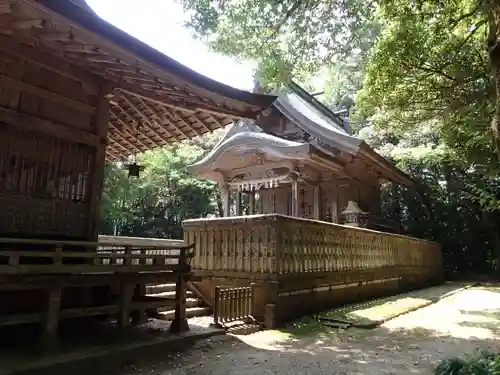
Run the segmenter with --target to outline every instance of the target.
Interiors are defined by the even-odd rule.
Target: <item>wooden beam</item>
[[[196,135],[201,137],[203,135],[197,129],[192,126],[192,124],[188,123],[181,113],[178,113],[181,111],[178,111],[172,110],[172,114],[184,123],[184,125],[193,131]]]
[[[198,110],[214,114],[230,116],[236,118],[249,118],[225,108],[214,106],[209,106],[205,104],[198,103],[194,104],[192,98],[184,98],[184,101],[192,101],[192,105],[187,103],[179,104],[173,103],[172,100],[165,96],[159,95],[153,91],[148,91],[141,88],[140,85],[135,85],[122,81],[118,83],[116,88],[131,95],[140,97],[143,99],[175,109],[190,112],[195,112]]]
[[[169,112],[167,108],[163,106],[161,106],[163,114],[164,115],[168,117],[168,118],[163,117],[164,120],[169,124],[176,129],[176,131],[182,135],[187,139],[188,139],[192,138],[189,136],[178,127],[175,123],[173,117]]]
[[[94,114],[96,111],[96,107],[65,97],[60,94],[29,84],[4,75],[0,74],[0,87],[10,87],[15,89],[35,95],[46,100],[54,102],[75,110],[81,112],[88,114]]]
[[[71,33],[54,33],[52,34],[40,34],[35,36],[42,41],[49,42],[64,42],[73,41],[77,38]]]
[[[154,117],[156,121],[155,121],[161,128],[165,130],[170,138],[176,139],[165,127],[163,121],[161,117],[158,113],[157,110],[152,107],[150,107],[147,103],[140,99],[139,99],[141,103],[147,110],[151,112],[151,113]],[[159,134],[157,135],[161,137],[161,135]]]
[[[211,133],[212,131],[211,129],[207,127],[205,123],[196,116],[196,114],[192,114],[191,117],[193,117],[197,123],[201,125],[207,132]]]
[[[224,126],[220,121],[215,118],[214,115],[210,114],[209,113],[209,118],[213,120],[212,121],[220,128],[223,128]]]
[[[101,53],[102,51],[97,47],[89,45],[79,44],[65,44],[61,46],[61,47],[64,52],[81,53]]]
[[[108,142],[108,147],[113,147],[114,149],[114,145],[116,145],[120,148],[126,153],[129,153],[129,150],[120,143],[113,139],[112,138],[112,142]],[[113,124],[109,122],[109,126],[113,127],[113,131],[114,129],[116,133],[119,130],[115,130],[115,128]],[[118,157],[120,154],[120,152],[115,150]],[[110,138],[110,134],[108,132],[108,138]]]
[[[9,109],[4,107],[0,107],[0,121],[10,124],[16,127],[35,132],[40,132],[68,140],[96,147],[101,143],[99,137],[91,133],[74,128],[70,128],[65,125],[47,120],[27,114]]]
[[[120,147],[124,150],[125,156],[124,154],[124,159],[128,156],[134,153],[140,153],[144,151],[139,148],[133,143],[122,135],[120,131],[110,122],[109,124],[111,128],[115,131],[115,134],[111,134],[109,135],[113,140],[115,143],[120,145]],[[116,137],[123,141],[126,145],[130,146],[131,149],[127,149],[124,145],[114,138]]]
[[[114,106],[120,110],[120,112],[124,113],[126,117],[128,117],[130,121],[134,124],[135,124],[135,129],[133,130],[137,133],[138,133],[144,137],[144,138],[149,139],[149,137],[148,137],[141,132],[139,128],[139,122],[126,111],[125,111],[119,104]],[[133,137],[134,137],[136,141],[140,143],[146,149],[143,151],[150,149],[151,147],[143,143],[137,136],[130,133],[129,134]]]
[[[121,98],[126,102],[129,107],[133,109],[143,120],[145,122],[152,126],[153,126],[152,122],[150,120],[128,97],[126,94],[122,94]]]
[[[62,59],[43,52],[42,50],[20,44],[12,38],[0,35],[0,50],[4,51],[15,56],[26,59],[51,71],[62,75],[66,77],[80,82],[87,83],[88,86],[93,88],[93,93],[97,93],[97,89],[102,78],[86,71],[80,67],[67,63]]]
[[[41,19],[37,19],[39,20],[28,20],[16,21],[10,24],[9,26],[14,28],[17,29],[33,29],[31,28],[41,29],[45,28],[51,25],[50,21]]]
[[[113,129],[116,133],[114,134],[117,136],[121,139],[133,149],[136,153],[140,153],[144,151],[146,151],[139,148],[132,142],[123,136],[120,130],[115,127],[113,123],[109,122],[109,123]],[[126,149],[128,153],[132,154],[134,152],[131,150]],[[137,138],[130,134],[135,140]],[[120,142],[115,141],[118,143]]]
[[[12,1],[10,0],[0,0],[0,15],[9,14],[12,12]]]

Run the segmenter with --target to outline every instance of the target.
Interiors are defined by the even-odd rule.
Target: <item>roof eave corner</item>
[[[359,146],[359,153],[363,155],[371,160],[377,164],[392,172],[393,180],[403,186],[409,187],[417,185],[417,182],[404,172],[375,151],[364,141],[362,141]]]

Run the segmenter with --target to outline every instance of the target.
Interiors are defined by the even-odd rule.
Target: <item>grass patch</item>
[[[318,319],[320,315],[310,315],[312,316],[307,316],[295,321],[290,323],[284,328],[279,330],[292,336],[300,337],[305,336],[321,333],[330,333],[335,330],[326,326]]]
[[[464,358],[452,358],[441,361],[436,368],[434,372],[435,375],[496,375],[500,374],[500,353],[482,352],[478,354]]]

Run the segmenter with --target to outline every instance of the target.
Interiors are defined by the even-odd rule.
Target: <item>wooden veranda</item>
[[[269,328],[307,313],[320,311],[329,307],[401,292],[441,283],[443,279],[441,246],[434,242],[405,236],[320,221],[273,214],[190,220],[184,222],[185,241],[196,244],[192,265],[193,271],[203,279],[195,284],[220,315],[222,310],[230,318],[250,298],[246,296],[251,293],[252,316]],[[223,302],[228,305],[224,308],[217,307],[220,300],[215,292],[221,287],[235,288]],[[240,288],[252,287],[252,292],[240,293],[236,291]]]
[[[26,323],[42,323],[44,340],[54,340],[60,319],[81,316],[115,316],[120,327],[139,320],[141,313],[153,306],[140,292],[145,283],[170,280],[177,282],[176,315],[172,328],[177,332],[187,329],[184,312],[185,282],[191,277],[189,265],[189,245],[155,246],[137,246],[125,243],[108,243],[98,251],[97,230],[105,161],[126,161],[131,155],[169,143],[192,138],[224,126],[239,118],[253,118],[272,103],[274,97],[243,92],[203,77],[104,21],[89,9],[82,0],[2,0],[0,4],[0,204],[0,298],[11,301],[0,306],[0,326]]]

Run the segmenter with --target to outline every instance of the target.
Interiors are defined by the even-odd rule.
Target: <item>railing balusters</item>
[[[252,287],[237,287],[235,288],[215,287],[214,321],[214,325],[218,327],[223,327],[225,324],[240,321],[245,322],[252,319],[252,297],[253,299]]]
[[[421,280],[432,279],[440,273],[441,253],[440,245],[432,242],[399,235],[317,221],[271,214],[240,218],[195,219],[184,222],[186,238],[197,238],[196,252],[204,254],[204,244],[213,245],[213,238],[221,239],[225,243],[218,247],[218,251],[212,253],[213,262],[200,261],[198,257],[193,260],[193,269],[201,271],[214,271],[269,274],[295,274],[325,272],[361,272],[368,270],[391,269],[391,273],[402,277],[408,272],[417,274]]]

